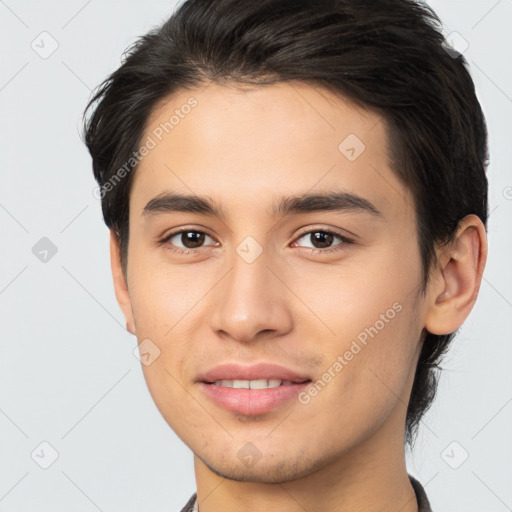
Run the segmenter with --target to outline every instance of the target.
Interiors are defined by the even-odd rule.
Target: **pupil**
[[[314,243],[315,247],[316,247],[315,243],[319,241],[320,241],[321,247],[319,248],[324,248],[329,246],[332,242],[333,240],[333,235],[329,233],[321,232],[317,232],[312,235],[314,239]]]
[[[182,235],[181,240],[185,247],[190,248],[197,248],[200,244],[204,242],[204,233],[192,232],[183,232]]]

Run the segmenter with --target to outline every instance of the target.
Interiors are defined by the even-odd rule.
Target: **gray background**
[[[0,511],[70,511],[179,511],[195,489],[192,455],[162,419],[147,390],[139,360],[132,354],[137,339],[125,331],[123,318],[115,299],[109,265],[108,230],[103,226],[88,154],[79,137],[81,114],[92,89],[119,65],[122,51],[139,36],[162,21],[175,9],[175,1],[124,2],[76,1],[48,2],[0,0],[1,65],[0,70],[0,173],[0,230],[1,234],[0,297],[1,326],[0,385]],[[407,457],[409,472],[421,479],[435,511],[500,512],[512,509],[512,392],[511,359],[512,277],[510,270],[512,201],[510,122],[512,114],[511,36],[512,1],[433,1],[429,2],[445,22],[445,34],[459,33],[451,38],[468,59],[489,127],[491,160],[490,181],[489,257],[478,300],[446,360],[437,400],[423,422],[414,454]],[[58,250],[54,255],[50,247],[47,237]]]

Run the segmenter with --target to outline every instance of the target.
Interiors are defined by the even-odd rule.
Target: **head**
[[[220,472],[230,466],[228,446],[252,441],[268,459],[261,467],[290,475],[326,462],[333,450],[322,441],[337,435],[334,452],[339,453],[378,429],[391,413],[404,420],[406,444],[412,445],[418,425],[435,398],[441,360],[475,300],[477,290],[447,256],[475,243],[470,232],[484,232],[487,220],[487,138],[485,122],[465,60],[446,50],[439,20],[428,6],[408,0],[319,0],[315,2],[283,0],[187,0],[166,23],[138,39],[126,53],[123,64],[101,84],[86,108],[92,111],[84,126],[105,221],[112,234],[112,261],[116,292],[130,330],[158,347],[160,356],[143,370],[152,396],[166,420],[204,462]],[[202,404],[195,377],[213,365],[225,361],[271,360],[307,373],[314,383],[330,372],[329,383],[307,403],[289,405],[291,414],[271,436],[266,434],[282,411],[255,417],[238,415],[236,424],[214,406]],[[326,237],[339,252],[310,252],[311,232],[326,234],[325,230],[336,232]],[[280,196],[304,196],[315,192],[325,196],[287,203],[290,215],[275,215]],[[163,196],[170,193],[211,199],[220,212],[214,217],[206,205]],[[345,191],[343,210],[328,210],[325,194]],[[341,370],[333,367],[338,355],[352,352],[354,356]],[[203,235],[189,238],[187,246],[177,227]],[[286,453],[282,440],[294,440],[294,452]],[[252,255],[250,262],[242,257],[241,243]],[[480,275],[485,263],[485,253],[477,262]],[[467,243],[457,246],[461,232]],[[172,252],[176,245],[189,253]]]

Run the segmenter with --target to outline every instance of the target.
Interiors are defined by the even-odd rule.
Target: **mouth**
[[[207,384],[237,389],[250,389],[252,390],[269,389],[285,386],[290,386],[296,384],[300,384],[311,381],[309,378],[301,381],[297,381],[274,379],[256,379],[254,380],[218,380],[214,382],[204,382]]]
[[[244,366],[229,364],[220,365],[199,376],[197,381],[203,393],[217,406],[227,411],[245,415],[258,415],[270,412],[291,404],[293,399],[313,381],[310,377],[284,367],[272,364],[261,363],[253,366]]]

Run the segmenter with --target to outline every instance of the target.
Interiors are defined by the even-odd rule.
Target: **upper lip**
[[[264,379],[268,380],[272,379],[300,383],[310,380],[309,376],[279,365],[267,363],[260,363],[249,365],[245,365],[225,363],[214,367],[198,376],[197,381],[210,383],[222,380],[255,380]]]

